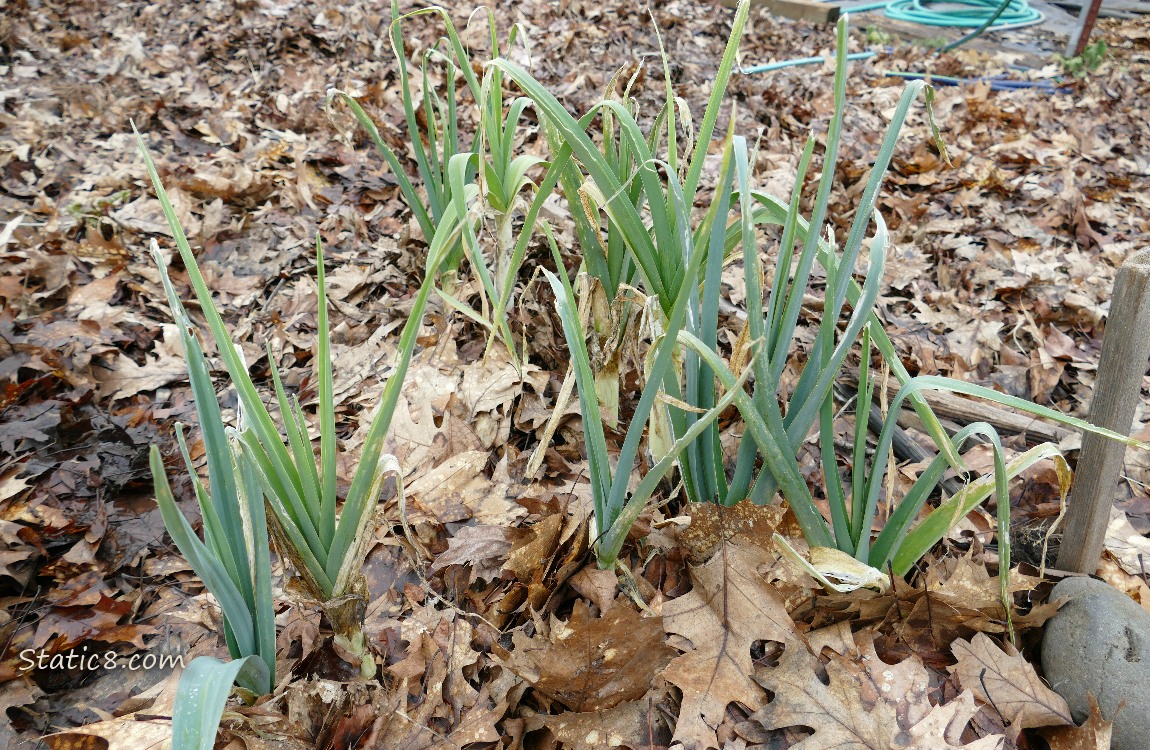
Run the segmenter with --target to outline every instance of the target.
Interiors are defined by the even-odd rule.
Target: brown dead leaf
[[[999,575],[991,576],[983,563],[975,561],[971,554],[958,558],[943,558],[928,565],[925,589],[916,599],[909,616],[899,615],[899,636],[910,642],[925,630],[931,637],[933,642],[943,647],[958,637],[969,637],[975,632],[1001,633],[1005,630],[1006,612],[1001,599]],[[1036,583],[1036,579],[1011,571],[1009,586],[1011,592],[1031,590]]]
[[[679,532],[679,541],[688,549],[689,559],[696,564],[709,560],[721,543],[738,534],[743,534],[752,539],[770,539],[778,527],[786,511],[782,505],[756,505],[746,500],[730,507],[715,503],[697,503],[691,506],[691,525]]]
[[[808,643],[812,652],[817,655],[822,653],[823,649],[828,649],[840,655],[845,655],[855,648],[855,644],[850,621],[844,620],[838,623],[825,627],[807,634]]]
[[[1150,540],[1138,533],[1121,509],[1113,507],[1104,542],[1105,549],[1111,552],[1125,570],[1132,575],[1140,575],[1145,572],[1144,568],[1150,571]]]
[[[654,746],[649,729],[652,723],[651,715],[654,710],[649,700],[633,700],[606,710],[582,712],[567,712],[556,715],[541,715],[531,716],[526,719],[527,731],[534,731],[545,727],[551,731],[567,750],[601,750],[605,748]]]
[[[662,676],[683,691],[683,700],[673,739],[689,750],[719,747],[715,731],[731,702],[737,701],[754,711],[763,705],[766,696],[752,680],[753,668],[751,649],[756,641],[770,640],[787,644],[788,649],[805,649],[780,596],[757,572],[758,566],[770,564],[775,560],[762,548],[741,538],[725,542],[706,564],[690,569],[693,588],[688,594],[668,602],[663,607],[664,627],[668,634],[680,637],[669,642],[685,652],[670,663]]]
[[[670,660],[675,653],[664,644],[663,627],[658,618],[645,618],[626,606],[614,606],[601,618],[592,618],[585,602],[577,600],[570,619],[565,623],[553,619],[549,637],[538,636],[533,639],[517,636],[510,666],[513,670],[533,683],[535,689],[576,712],[590,712],[607,710],[627,701],[633,701],[647,693],[656,675]]]
[[[559,542],[559,537],[564,525],[564,515],[552,514],[530,528],[531,535],[520,541],[512,551],[507,561],[503,566],[503,570],[511,572],[520,582],[530,580],[534,572],[544,565],[555,551]]]
[[[593,565],[589,565],[573,575],[569,582],[576,591],[596,605],[602,613],[606,613],[611,607],[614,602],[619,583],[614,571],[601,569]]]
[[[470,679],[480,655],[471,645],[473,630],[464,618],[455,617],[454,611],[436,611],[428,606],[411,615],[419,622],[401,624],[401,629],[412,633],[407,658],[388,669],[391,675],[399,680],[394,689],[384,693],[373,683],[367,683],[376,720],[357,747],[385,747],[391,750],[454,750],[473,743],[488,743],[497,741],[500,735],[495,725],[506,713],[507,701],[493,699],[486,684],[476,690]],[[365,683],[348,683],[353,686]]]
[[[507,711],[507,701],[495,702],[488,697],[486,685],[481,690],[474,705],[463,712],[458,725],[448,736],[443,738],[437,743],[429,746],[429,750],[456,750],[463,747],[481,743],[490,745],[499,742],[502,735],[495,723],[503,719]]]
[[[1104,552],[1096,574],[1099,578],[1120,591],[1124,592],[1141,605],[1143,609],[1150,611],[1150,587],[1141,576],[1129,573],[1123,565],[1108,552]]]
[[[161,387],[187,378],[187,366],[183,356],[175,326],[166,324],[164,340],[157,345],[154,354],[149,356],[144,365],[139,365],[125,354],[118,352],[110,369],[96,369],[96,378],[100,386],[100,395],[115,400],[132,396],[138,393],[153,391]]]
[[[376,731],[380,716],[388,709],[403,708],[398,704],[397,691],[390,691],[377,684],[362,682],[345,683],[324,679],[296,680],[285,688],[280,709],[290,735],[312,738],[314,747],[332,747],[331,741],[346,741],[349,736],[362,737],[369,731]],[[366,747],[365,744],[342,744],[333,747]]]
[[[175,703],[177,686],[182,670],[176,670],[148,692],[154,694],[154,699],[137,711],[44,737],[43,740],[51,750],[140,750],[144,748],[170,747],[172,733],[170,716]]]
[[[33,704],[45,694],[26,674],[22,679],[7,682],[0,693],[0,715],[12,719],[7,710]],[[0,748],[16,747],[15,739],[18,735],[10,720],[0,724]]]
[[[991,576],[984,565],[973,561],[973,556],[969,553],[961,558],[940,561],[928,568],[926,589],[935,600],[950,606],[982,611],[988,614],[1004,615],[999,576]],[[1010,578],[1010,592],[1028,590],[1034,586],[1034,580],[1013,572]]]
[[[777,667],[761,671],[756,678],[761,685],[775,694],[775,699],[751,717],[769,730],[793,726],[805,726],[814,729],[813,735],[793,746],[791,750],[814,750],[824,748],[840,748],[854,750],[893,750],[898,747],[919,750],[996,750],[1002,747],[1002,736],[989,736],[968,744],[962,744],[961,735],[977,710],[970,692],[966,691],[944,706],[932,706],[928,698],[930,682],[928,673],[921,660],[914,656],[894,665],[884,664],[875,653],[873,641],[868,637],[857,652],[844,657],[833,655],[826,667],[829,682],[825,685],[816,671],[818,661],[799,644],[788,644]]]
[[[1014,724],[1026,728],[1073,725],[1070,710],[1064,699],[1044,684],[1032,665],[1008,644],[1005,651],[984,633],[979,633],[969,642],[962,639],[955,640],[951,648],[959,663],[948,669],[957,676],[962,687],[973,692],[980,701],[993,706]]]
[[[432,351],[412,359],[402,393],[394,414],[385,450],[396,457],[402,466],[418,470],[442,464],[448,457],[483,447],[468,426],[447,417],[447,405],[458,387],[458,372],[444,372],[443,357],[432,358]],[[365,411],[356,433],[348,442],[348,450],[362,443],[371,422],[370,411]],[[363,393],[363,378],[351,376],[347,388],[374,402],[374,389]],[[362,365],[371,375],[377,366],[368,356]],[[388,345],[381,341],[379,347]]]
[[[405,491],[409,504],[409,520],[416,523],[433,519],[440,523],[460,522],[473,518],[486,523],[511,526],[527,512],[507,497],[507,484],[486,478],[484,471],[489,455],[487,451],[468,451],[451,457],[433,469],[423,474],[406,486]]]
[[[1020,631],[1022,630],[1040,627],[1048,620],[1055,615],[1060,608],[1068,601],[1070,597],[1065,597],[1054,601],[1049,601],[1035,606],[1025,615],[1015,616],[1013,620],[1015,628]]]
[[[474,583],[477,579],[492,580],[499,578],[502,567],[511,551],[515,534],[514,530],[506,527],[479,524],[460,528],[448,542],[448,549],[437,556],[435,560],[428,570],[428,575],[433,575],[450,565],[470,565],[470,582]]]
[[[481,362],[474,363],[465,369],[459,388],[458,397],[465,410],[467,419],[486,449],[509,438],[511,426],[511,405],[522,392],[524,385],[529,383],[535,392],[542,392],[547,384],[547,374],[536,366],[529,364],[523,365],[523,376],[518,373],[505,348],[496,348]]]

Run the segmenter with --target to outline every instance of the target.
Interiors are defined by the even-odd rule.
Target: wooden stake
[[[1069,40],[1065,57],[1070,58],[1078,57],[1082,55],[1088,42],[1094,26],[1097,19],[1102,0],[1090,0],[1089,6],[1080,8],[1079,26]]]
[[[1150,249],[1144,249],[1127,260],[1117,272],[1090,412],[1090,423],[1124,434],[1129,434],[1150,356]],[[1113,505],[1117,479],[1123,463],[1126,445],[1089,433],[1084,436],[1069,502],[1067,528],[1062,540],[1057,565],[1059,569],[1091,574],[1098,571],[1105,533]]]

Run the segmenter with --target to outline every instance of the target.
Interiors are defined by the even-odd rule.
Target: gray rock
[[[1068,703],[1075,719],[1081,723],[1089,716],[1088,692],[1097,699],[1104,718],[1114,720],[1112,750],[1146,750],[1150,745],[1150,614],[1125,594],[1098,580],[1084,577],[1066,578],[1053,588],[1051,600],[1069,596],[1071,600],[1046,623],[1042,646],[1042,665],[1047,681]],[[1115,716],[1119,704],[1124,701],[1126,706]]]

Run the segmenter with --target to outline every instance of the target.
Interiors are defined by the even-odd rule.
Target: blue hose
[[[878,0],[880,1],[845,7],[843,12],[858,13],[882,9],[888,18],[939,27],[963,27],[976,29],[961,38],[942,47],[940,51],[949,51],[962,45],[989,29],[1004,30],[1021,28],[1041,23],[1045,20],[1044,14],[1030,7],[1026,0]],[[739,72],[746,74],[764,73],[788,67],[822,63],[834,58],[811,57],[786,60],[741,68]],[[846,55],[848,60],[868,59],[877,53],[870,51]],[[967,6],[963,9],[946,9],[932,10],[930,6],[936,4]],[[999,82],[998,88],[1013,87],[1004,82]]]
[[[752,74],[763,73],[781,69],[788,67],[833,62],[835,58],[807,57],[780,61],[740,68],[739,72],[743,74]],[[877,53],[873,51],[852,53],[847,55],[847,60],[862,60],[874,57]]]
[[[882,71],[879,75],[902,78],[909,80],[924,80],[936,86],[954,86],[967,84],[988,83],[991,89],[999,91],[1003,90],[1034,89],[1054,94],[1065,90],[1069,87],[1063,84],[1058,80],[1018,80],[1001,77],[955,77],[934,75],[929,73],[890,71]]]
[[[885,15],[892,19],[932,26],[974,28],[980,26],[996,12],[1001,4],[1000,0],[946,0],[946,4],[966,6],[961,9],[933,9],[932,6],[940,4],[929,0],[893,0],[889,2],[871,4],[875,7],[863,6],[869,9],[885,6]],[[1026,0],[1011,0],[993,23],[992,28],[1000,30],[1006,27],[1015,28],[1041,23],[1044,19],[1044,15],[1027,4]],[[852,8],[853,12],[859,12],[862,8]]]

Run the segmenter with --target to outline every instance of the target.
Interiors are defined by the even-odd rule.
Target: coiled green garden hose
[[[930,26],[976,28],[973,32],[943,47],[943,52],[953,49],[978,36],[989,28],[998,31],[1022,28],[1042,23],[1045,19],[1044,14],[1028,5],[1027,0],[881,0],[877,2],[845,7],[845,12],[856,13],[882,9],[888,18]],[[954,9],[955,5],[966,6]]]
[[[934,7],[940,4],[929,0],[895,0],[885,4],[885,14],[893,19],[933,26],[974,28],[980,26],[997,11],[1002,4],[1001,0],[947,0],[948,5],[966,6],[960,9],[951,8],[941,9]],[[996,31],[1007,27],[1018,28],[1043,22],[1045,15],[1028,5],[1027,0],[1009,0],[1004,9],[999,13],[992,26]]]

